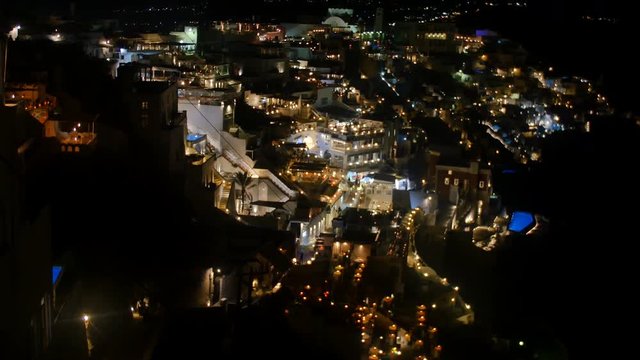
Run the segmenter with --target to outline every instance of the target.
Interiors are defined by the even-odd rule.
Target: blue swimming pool
[[[202,140],[205,136],[204,134],[188,134],[187,137],[186,136],[188,142],[197,142]]]
[[[511,215],[511,220],[508,226],[508,230],[516,232],[522,232],[529,229],[535,225],[535,219],[532,214],[527,212],[516,211]]]
[[[62,271],[62,268],[63,267],[54,265],[53,267],[52,265],[52,284],[56,285],[55,284],[59,277]]]

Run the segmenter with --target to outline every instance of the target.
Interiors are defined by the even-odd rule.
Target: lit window
[[[459,184],[459,179],[455,178],[457,179],[454,179],[454,186],[458,186]]]
[[[447,185],[449,185],[450,181],[448,177],[447,176],[444,180],[444,184]]]
[[[479,188],[482,188],[480,189],[484,188],[485,184],[485,183],[484,181],[480,181],[479,184]]]
[[[448,170],[448,175],[452,175],[452,170]]]
[[[146,110],[149,108],[149,102],[147,101],[142,101],[140,105],[141,109]]]

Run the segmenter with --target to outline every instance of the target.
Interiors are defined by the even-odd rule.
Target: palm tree
[[[241,212],[245,211],[245,202],[247,195],[251,196],[247,194],[247,190],[254,185],[253,182],[254,179],[246,172],[240,172],[240,171],[235,174],[235,180],[237,184],[241,186]]]

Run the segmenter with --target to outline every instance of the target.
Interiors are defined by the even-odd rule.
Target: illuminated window
[[[485,184],[485,183],[484,181],[480,181],[479,184],[479,188],[482,188],[480,189],[484,188]]]
[[[147,110],[149,107],[149,102],[147,101],[142,101],[140,105],[141,109],[143,110]]]
[[[452,170],[448,170],[448,175],[452,175]]]
[[[457,179],[454,179],[454,186],[458,186],[459,184],[459,179],[455,178]]]
[[[450,181],[448,177],[447,176],[444,180],[444,184],[447,185],[449,185]]]

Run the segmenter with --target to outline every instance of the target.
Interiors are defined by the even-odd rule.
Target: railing
[[[358,146],[350,147],[346,147],[346,152],[351,154],[354,153],[365,152],[369,152],[373,150],[377,150],[381,147],[379,143],[374,143],[372,144],[366,144]]]
[[[283,181],[273,174],[270,170],[266,169],[253,169],[257,174],[259,178],[265,178],[269,179],[272,183],[291,198],[295,198],[297,196],[297,192],[286,185]]]
[[[380,164],[384,161],[380,158],[376,159],[362,161],[352,162],[347,163],[348,167],[348,169],[354,169],[361,168],[372,167],[380,165]]]
[[[318,127],[318,131],[330,135],[335,138],[345,141],[353,140],[358,139],[362,139],[376,137],[384,137],[384,129],[380,128],[367,130],[357,131],[349,131],[345,133],[329,128],[323,127]]]
[[[255,170],[242,159],[237,156],[234,151],[231,151],[227,149],[224,149],[222,155],[230,162],[234,165],[238,166],[244,171],[252,175],[258,176]]]

